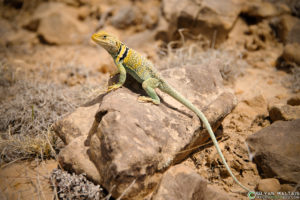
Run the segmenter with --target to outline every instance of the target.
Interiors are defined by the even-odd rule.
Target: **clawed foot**
[[[139,102],[151,102],[156,105],[159,105],[160,103],[160,101],[158,100],[153,99],[149,97],[143,96],[139,96],[138,99]]]
[[[109,92],[117,89],[121,87],[123,85],[118,84],[114,84],[114,85],[109,86],[106,92]]]

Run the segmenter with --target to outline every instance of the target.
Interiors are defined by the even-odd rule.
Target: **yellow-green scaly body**
[[[147,59],[136,51],[128,47],[122,43],[121,44],[117,54],[115,58],[114,57],[115,62],[122,62],[128,73],[141,83],[146,80],[152,77],[154,77],[158,79],[160,79],[159,75],[157,71],[154,67],[152,63]]]

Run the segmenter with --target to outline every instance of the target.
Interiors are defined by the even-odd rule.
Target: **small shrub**
[[[92,182],[88,181],[85,175],[86,174],[83,174],[77,175],[73,173],[72,175],[66,172],[59,169],[54,169],[52,173],[51,174],[51,181],[56,192],[57,194],[55,199],[60,199],[81,200],[90,200],[99,199],[104,197],[104,193],[102,188],[98,185],[93,184]]]

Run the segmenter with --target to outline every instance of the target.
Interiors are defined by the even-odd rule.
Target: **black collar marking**
[[[126,49],[119,61],[121,61],[126,58],[129,48],[127,46]]]
[[[117,55],[118,56],[122,48],[122,45],[124,44],[120,44],[120,46],[118,50]]]

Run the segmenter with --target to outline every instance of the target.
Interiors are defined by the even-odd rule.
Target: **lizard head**
[[[111,35],[104,31],[100,31],[98,32],[93,34],[91,38],[92,38],[92,40],[101,46],[108,51],[111,55],[117,54],[118,51],[121,44],[121,40],[120,42],[116,37]]]

